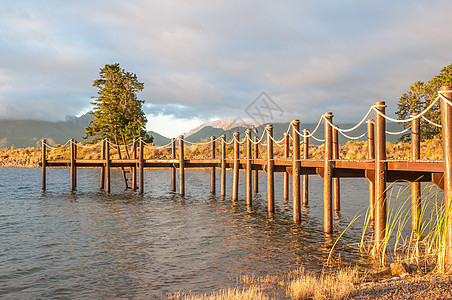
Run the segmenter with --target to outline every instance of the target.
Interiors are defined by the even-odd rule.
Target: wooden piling
[[[293,120],[292,123],[293,148],[292,150],[293,152],[292,157],[293,161],[292,166],[293,171],[292,172],[292,191],[293,197],[292,195],[293,201],[293,222],[299,222],[301,217],[300,218],[301,213],[300,200],[300,175],[301,171],[300,150],[300,134],[299,136],[300,128],[300,120]]]
[[[266,125],[267,135],[267,196],[268,212],[273,213],[275,209],[275,205],[274,176],[274,164],[273,141],[273,125]]]
[[[184,150],[184,139],[183,135],[178,136],[179,142],[179,192],[181,196],[185,196],[185,169]]]
[[[171,169],[172,179],[172,192],[176,192],[176,168],[174,164],[173,165]],[[171,147],[172,159],[175,160],[176,158],[176,142],[175,138],[172,138],[171,141]]]
[[[421,199],[421,187],[419,181],[411,182],[411,206],[412,228],[412,232],[418,231],[420,225]],[[420,118],[417,118],[411,121],[411,159],[416,160],[420,160]],[[413,117],[417,116],[417,112],[411,115]]]
[[[134,191],[137,190],[138,187],[137,182],[137,165],[138,164],[134,163],[132,169],[131,167],[132,175],[132,187]],[[135,160],[136,161],[138,157],[137,154],[137,140],[135,139],[133,140],[132,149],[133,153],[132,156],[133,160]]]
[[[101,155],[102,165],[100,168],[100,189],[105,189],[105,153],[105,149],[106,143],[105,145],[105,140],[102,140],[101,145]]]
[[[340,181],[339,177],[333,177],[333,207],[334,211],[340,211]],[[333,151],[332,155],[334,160],[340,159],[339,158],[339,146],[338,135],[338,131],[337,129],[333,127],[332,129],[333,135],[333,141],[332,139],[333,146],[332,151]]]
[[[234,153],[233,174],[233,178],[232,195],[232,199],[233,201],[237,201],[238,197],[239,177],[239,150],[240,152],[239,145],[239,140],[240,136],[239,132],[235,132],[234,135]]]
[[[254,148],[253,155],[254,159],[258,159],[259,157],[259,147],[258,138],[257,135],[254,139],[254,144],[253,142]],[[254,186],[253,184],[254,189],[254,193],[258,193],[259,188],[257,187],[259,186],[258,179],[258,170],[254,170],[253,179],[254,177]]]
[[[386,122],[384,117],[378,113],[385,114],[385,101],[377,102],[374,104],[376,110],[375,114],[375,198],[376,202],[375,207],[375,241],[376,253],[380,253],[382,249],[384,239],[386,231],[387,205],[386,182],[387,175],[386,150]]]
[[[211,194],[215,194],[216,192],[216,169],[215,167],[211,167],[211,184],[210,182],[211,189],[210,187]],[[215,137],[213,136],[211,136],[211,158],[214,159],[215,159],[215,150],[216,152]]]
[[[289,174],[287,171],[283,173],[283,199],[284,201],[288,201],[289,197]],[[286,133],[284,133],[284,158],[289,158],[289,136],[286,131]]]
[[[226,136],[224,133],[221,137],[221,180],[220,184],[221,188],[221,197],[225,197],[226,193]]]
[[[42,190],[45,191],[46,189],[46,152],[46,141],[44,138],[42,141]]]
[[[309,203],[309,175],[302,175],[302,202],[303,206],[307,206]],[[308,134],[309,136],[309,132],[306,128],[303,131],[303,159],[309,159],[309,139]]]
[[[372,160],[375,159],[375,152],[374,129],[374,121],[372,120],[368,120],[366,121],[367,129],[367,141],[368,149],[367,158]],[[372,178],[370,179],[369,180],[369,208],[370,220],[374,221],[375,219],[375,174],[371,174]]]
[[[75,142],[72,138],[70,141],[70,156],[71,154],[70,163],[70,187],[71,191],[74,191],[76,187],[76,179],[75,181],[76,173],[76,159]]]
[[[105,151],[105,176],[106,192],[107,194],[111,192],[111,168],[110,151],[110,147],[108,139],[105,139],[104,141],[103,139]]]
[[[247,129],[246,131],[247,145],[246,166],[246,202],[248,206],[252,206],[252,175],[251,164],[252,156],[251,129]]]
[[[445,250],[445,267],[447,271],[452,269],[452,106],[447,103],[445,99],[441,98],[441,113],[442,135],[443,156],[444,182],[444,196],[446,217],[447,223],[446,227]],[[452,86],[443,86],[439,91],[448,91],[442,93],[442,96],[446,98],[450,103],[452,100]]]
[[[325,132],[324,134],[325,142],[324,165],[324,216],[324,232],[330,234],[333,232],[333,226],[332,193],[332,156],[333,152],[332,151],[332,125],[331,127],[333,115],[330,111],[324,115],[324,120]]]
[[[139,194],[143,194],[144,192],[144,143],[143,138],[140,138],[139,143],[139,149],[140,147],[139,156]]]

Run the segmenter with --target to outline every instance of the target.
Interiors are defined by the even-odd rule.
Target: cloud
[[[336,120],[346,122],[359,120],[373,102],[383,100],[388,101],[388,111],[395,111],[397,98],[415,81],[429,79],[451,62],[452,41],[447,38],[450,29],[444,13],[452,9],[451,1],[368,1],[355,0],[327,1],[288,1],[269,3],[258,1],[160,1],[47,1],[7,1],[0,12],[0,118],[59,120],[78,113],[89,106],[90,96],[96,96],[96,90],[91,85],[103,64],[119,62],[126,70],[136,73],[146,87],[139,97],[146,100],[148,113],[183,119],[210,120],[214,118],[232,119],[243,116],[247,106],[263,91],[270,95],[286,113],[286,118],[298,118],[305,122],[315,122],[324,111],[334,111]]]

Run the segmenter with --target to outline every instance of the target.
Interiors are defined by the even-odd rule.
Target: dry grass
[[[250,287],[245,289],[241,290],[237,288],[224,290],[219,291],[208,294],[200,295],[185,294],[181,292],[176,293],[168,296],[168,299],[175,300],[253,300],[260,299],[265,300],[270,298],[266,295],[257,287]]]

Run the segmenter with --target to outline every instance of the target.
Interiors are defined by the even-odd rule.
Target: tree
[[[102,139],[107,138],[117,141],[121,141],[123,136],[127,144],[134,139],[141,137],[147,142],[153,142],[153,137],[147,134],[145,128],[147,121],[146,116],[142,109],[143,100],[137,100],[137,92],[142,91],[144,87],[143,83],[139,82],[136,75],[121,69],[119,63],[105,65],[101,70],[99,74],[100,78],[93,81],[93,86],[99,88],[98,95],[91,103],[94,107],[90,113],[94,118],[85,129],[85,139],[92,137],[92,142],[96,142]]]
[[[439,74],[434,77],[426,83],[419,81],[415,82],[406,93],[403,94],[399,100],[398,106],[398,110],[396,113],[401,120],[409,118],[412,113],[419,113],[426,109],[437,97],[437,93],[442,86],[448,85],[452,85],[452,63],[442,69]],[[441,129],[422,119],[421,120],[421,139],[423,140],[441,136]],[[439,124],[441,123],[440,103],[438,102],[423,116],[433,122]],[[405,134],[399,139],[403,141],[410,141],[410,134]],[[411,123],[404,123],[404,127],[409,127]]]

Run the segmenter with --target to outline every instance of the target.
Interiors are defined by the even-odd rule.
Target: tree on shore
[[[153,137],[146,133],[146,128],[147,118],[142,109],[143,100],[138,100],[137,93],[143,90],[144,84],[138,81],[136,74],[131,73],[121,69],[119,63],[107,64],[100,69],[99,78],[93,81],[93,86],[98,88],[98,97],[91,102],[94,108],[89,114],[93,116],[94,120],[90,121],[88,126],[85,130],[85,139],[92,137],[92,142],[96,142],[102,139],[107,138],[117,141],[122,141],[123,136],[127,144],[137,138],[142,137],[145,141],[149,143],[153,141]]]
[[[401,96],[398,103],[398,110],[396,113],[401,120],[409,118],[414,113],[419,113],[426,109],[437,97],[437,93],[441,87],[441,86],[452,85],[452,63],[442,69],[439,74],[434,77],[426,83],[422,81],[418,81],[413,84],[408,91]],[[435,126],[422,119],[421,120],[421,140],[430,139],[437,137],[441,137],[441,129]],[[441,120],[440,103],[438,102],[423,116],[426,118],[435,123],[440,124]],[[410,134],[405,134],[399,139],[403,141],[410,141]],[[409,127],[411,123],[404,123],[405,128]]]

